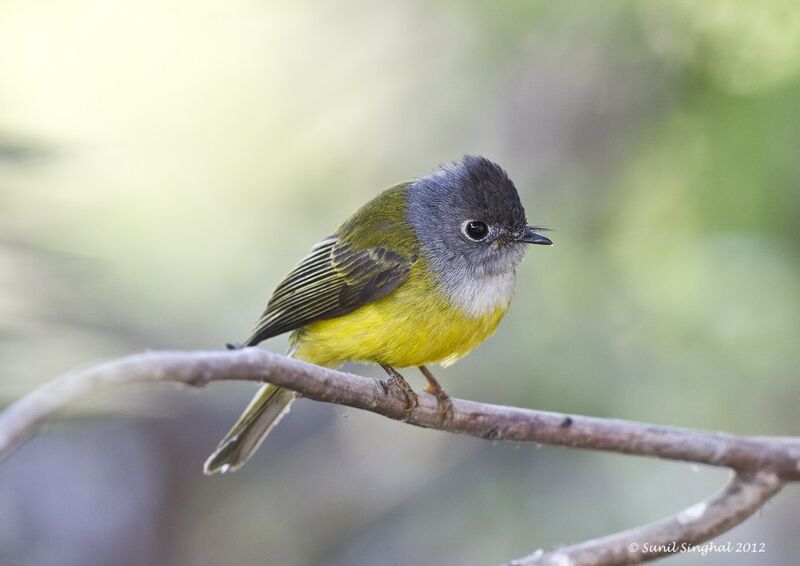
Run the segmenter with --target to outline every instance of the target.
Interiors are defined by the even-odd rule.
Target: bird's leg
[[[422,364],[419,369],[428,382],[428,385],[425,389],[426,392],[435,396],[437,400],[439,412],[443,422],[447,423],[454,417],[454,409],[449,395],[445,392],[431,372]]]
[[[393,390],[399,393],[405,399],[406,405],[405,409],[406,413],[406,420],[410,417],[410,413],[418,404],[418,396],[400,373],[391,366],[384,364],[380,365],[389,376],[389,379],[384,382],[386,390]]]

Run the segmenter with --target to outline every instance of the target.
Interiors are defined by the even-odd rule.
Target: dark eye
[[[489,228],[484,222],[478,221],[467,221],[463,227],[463,231],[468,238],[477,241],[483,240],[489,233]]]

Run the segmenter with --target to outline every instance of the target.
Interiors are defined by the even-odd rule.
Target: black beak
[[[552,245],[553,243],[550,239],[534,231],[535,227],[529,227],[525,227],[521,235],[518,239],[518,241],[527,243],[531,244],[548,245]]]

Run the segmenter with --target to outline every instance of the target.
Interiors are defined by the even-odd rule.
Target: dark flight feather
[[[246,342],[246,346],[253,346],[268,338],[297,329],[316,321],[342,316],[363,306],[387,296],[407,279],[414,258],[408,258],[378,246],[359,250],[354,249],[333,236],[319,242],[305,258],[284,279],[275,289],[252,337]]]

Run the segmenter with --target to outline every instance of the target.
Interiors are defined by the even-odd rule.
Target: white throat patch
[[[469,316],[477,318],[490,314],[498,307],[507,308],[512,300],[515,288],[515,272],[512,270],[508,272],[494,275],[470,276],[450,281],[445,292],[452,303]]]

